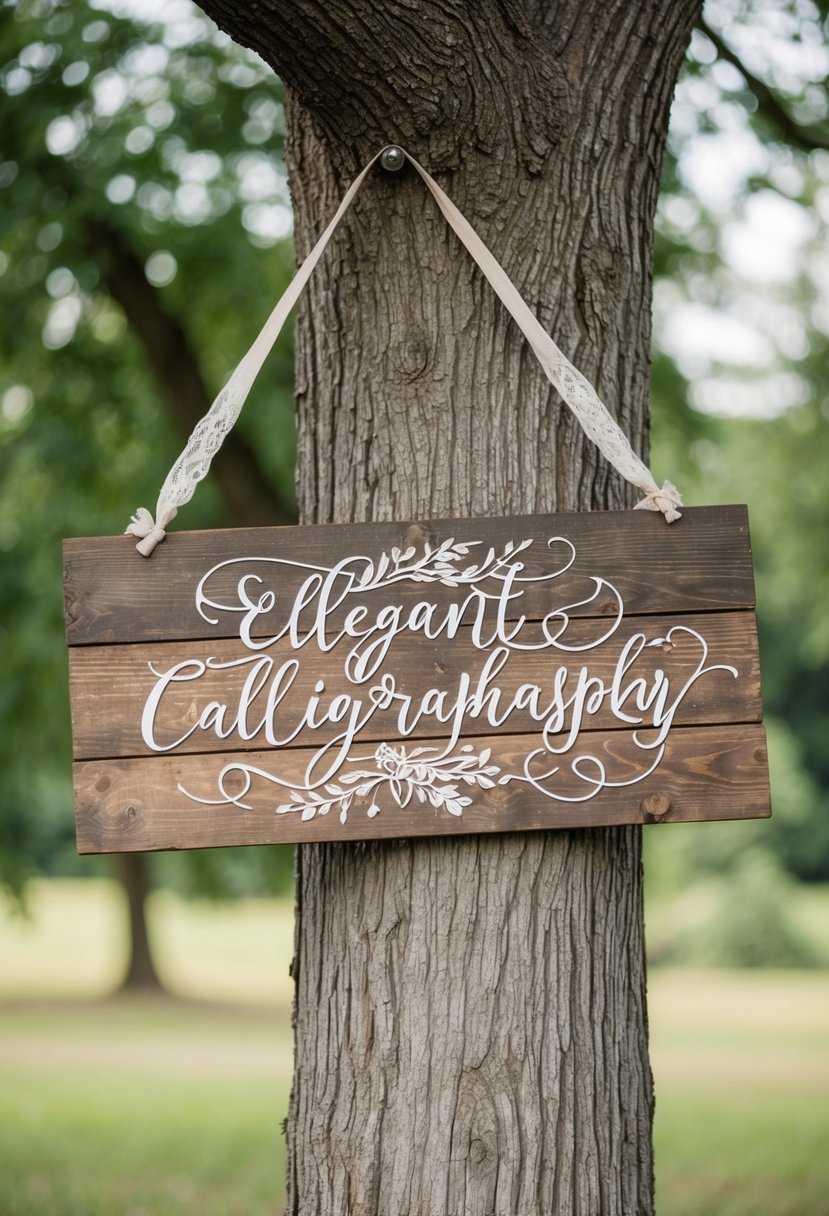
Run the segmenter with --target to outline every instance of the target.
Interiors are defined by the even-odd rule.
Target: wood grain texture
[[[327,699],[346,692],[354,698],[366,694],[366,687],[351,685],[342,674],[342,645],[327,654],[308,647],[296,653],[285,640],[253,655],[237,641],[223,640],[216,643],[190,642],[74,647],[70,652],[70,675],[75,759],[149,755],[140,731],[143,707],[160,674],[180,663],[230,663],[242,657],[272,663],[272,669],[244,715],[244,723],[261,726],[247,739],[235,731],[229,744],[214,728],[193,729],[211,701],[228,705],[224,729],[231,728],[251,664],[207,673],[196,681],[170,684],[156,718],[155,743],[164,748],[178,740],[177,753],[217,752],[232,748],[255,750],[263,748],[269,689],[282,664],[293,657],[301,659],[298,674],[273,718],[283,737],[300,723],[317,680],[324,676]],[[734,613],[641,617],[623,621],[611,640],[585,655],[570,655],[554,651],[512,653],[496,682],[506,699],[523,683],[536,682],[550,693],[558,666],[569,667],[567,690],[572,690],[581,664],[586,664],[591,676],[609,682],[624,644],[639,632],[649,639],[667,638],[663,645],[646,648],[628,677],[651,681],[657,668],[667,673],[674,688],[681,688],[700,662],[700,648],[686,630],[699,631],[710,647],[706,664],[729,664],[737,668],[738,678],[725,671],[709,673],[696,683],[674,719],[677,725],[760,721],[762,716],[757,639],[753,613]],[[462,674],[470,672],[474,684],[486,660],[486,652],[474,649],[466,629],[459,638],[434,640],[408,634],[396,639],[384,670],[394,671],[400,692],[418,701],[430,688],[456,695]],[[360,741],[394,740],[400,736],[398,713],[390,709],[377,711],[361,732]],[[295,738],[294,746],[320,747],[342,729],[328,721],[313,730],[305,726]],[[518,708],[495,733],[526,733],[538,728],[527,710]],[[567,634],[572,645],[581,645],[597,637],[597,621],[579,620]],[[586,729],[623,727],[606,702],[586,721]],[[433,717],[418,721],[409,737],[421,739],[435,733]],[[479,719],[466,717],[465,736],[487,731]]]
[[[245,762],[278,774],[286,785],[256,782],[244,799],[250,808],[199,805],[177,790],[179,784],[197,798],[216,798],[216,774],[239,754],[79,762],[75,767],[79,853],[106,852],[339,840],[343,841],[607,826],[623,823],[675,822],[763,817],[770,814],[765,736],[761,725],[742,725],[710,729],[678,728],[670,734],[665,756],[656,773],[628,788],[606,788],[588,801],[574,804],[542,798],[522,782],[476,792],[460,818],[415,801],[402,810],[387,795],[377,795],[381,812],[371,819],[366,816],[371,797],[355,798],[345,825],[332,813],[302,823],[298,814],[277,814],[274,809],[287,797],[286,788],[302,779],[308,755],[303,749],[245,754]],[[634,778],[641,769],[641,754],[617,731],[590,735],[590,747],[619,781]],[[516,772],[537,741],[527,736],[493,736],[476,739],[476,746],[491,748],[493,762],[505,772]],[[571,795],[583,792],[583,784],[564,781],[558,788]]]
[[[136,553],[132,537],[73,539],[64,542],[65,613],[69,645],[227,637],[238,629],[238,617],[222,613],[217,625],[208,624],[194,608],[194,593],[199,580],[213,566],[232,559],[264,557],[332,565],[351,552],[375,557],[396,547],[435,545],[451,536],[459,540],[481,540],[499,550],[507,541],[527,537],[535,541],[527,557],[527,574],[549,571],[553,562],[543,549],[549,536],[566,536],[576,547],[576,563],[553,586],[552,593],[562,605],[590,596],[593,576],[608,579],[619,589],[628,614],[752,609],[755,599],[746,507],[688,508],[679,522],[667,528],[661,516],[645,512],[579,513],[491,519],[450,519],[395,523],[171,533],[148,561]],[[277,609],[259,619],[253,633],[263,637],[272,631],[280,606],[290,601],[307,573],[280,568],[275,584],[280,594]],[[550,586],[527,587],[520,603],[511,607],[509,620],[520,611],[532,618],[550,610]],[[435,584],[402,583],[394,590],[404,606],[424,597],[447,603],[450,591]],[[245,565],[233,565],[213,580],[217,596],[231,593]],[[601,616],[606,599],[573,609],[573,615]],[[360,596],[349,596],[349,608],[361,602]]]

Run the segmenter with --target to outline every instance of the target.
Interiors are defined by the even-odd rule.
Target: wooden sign
[[[747,515],[744,507],[690,509],[670,529],[653,513],[630,512],[170,534],[148,562],[125,537],[65,541],[66,620],[69,645],[78,848],[82,853],[467,833],[767,816],[770,812]]]

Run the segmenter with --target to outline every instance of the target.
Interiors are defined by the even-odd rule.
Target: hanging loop
[[[194,431],[163,484],[154,519],[148,510],[140,507],[126,531],[142,538],[136,549],[146,557],[164,537],[166,528],[182,505],[190,500],[198,483],[205,477],[215,454],[238,417],[255,378],[338,225],[377,160],[394,173],[407,162],[418,172],[446,219],[525,336],[548,379],[577,418],[584,431],[623,478],[640,488],[645,496],[637,507],[662,512],[668,524],[680,518],[681,495],[669,481],[660,489],[649,469],[640,458],[587,379],[572,365],[540,323],[492,253],[444,191],[412,156],[397,145],[389,145],[376,154],[349,186],[335,214],[281,297],[257,338]]]

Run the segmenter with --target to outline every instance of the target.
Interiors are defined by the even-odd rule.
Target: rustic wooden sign
[[[747,515],[744,507],[690,509],[669,529],[657,515],[633,512],[171,534],[147,562],[124,537],[68,540],[64,546],[78,846],[82,853],[429,835],[767,816],[770,812]]]

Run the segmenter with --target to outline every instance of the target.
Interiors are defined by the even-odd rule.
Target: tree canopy
[[[693,830],[681,843],[690,870],[732,868],[752,843],[762,846],[798,879],[825,881],[829,875],[829,776],[825,747],[829,637],[823,605],[827,571],[825,555],[829,505],[821,458],[829,454],[829,378],[825,356],[828,309],[825,222],[829,209],[829,116],[825,5],[755,3],[710,3],[693,40],[673,109],[671,151],[660,206],[657,242],[653,420],[654,462],[677,475],[691,502],[745,501],[749,503],[756,572],[764,698],[769,729],[774,818],[739,835],[727,829],[715,839]]]
[[[0,482],[0,588],[6,653],[0,707],[5,735],[2,869],[6,881],[18,884],[24,874],[68,862],[74,847],[69,785],[70,753],[60,582],[62,536],[122,532],[139,500],[152,505],[169,466],[291,274],[291,219],[282,151],[280,83],[252,56],[242,52],[189,5],[157,25],[76,2],[19,4],[0,26],[2,141],[0,229],[0,308],[2,475]],[[292,346],[288,335],[266,367],[243,423],[189,515],[191,527],[276,522],[293,514]],[[203,886],[223,887],[242,859],[206,855],[189,859]]]

